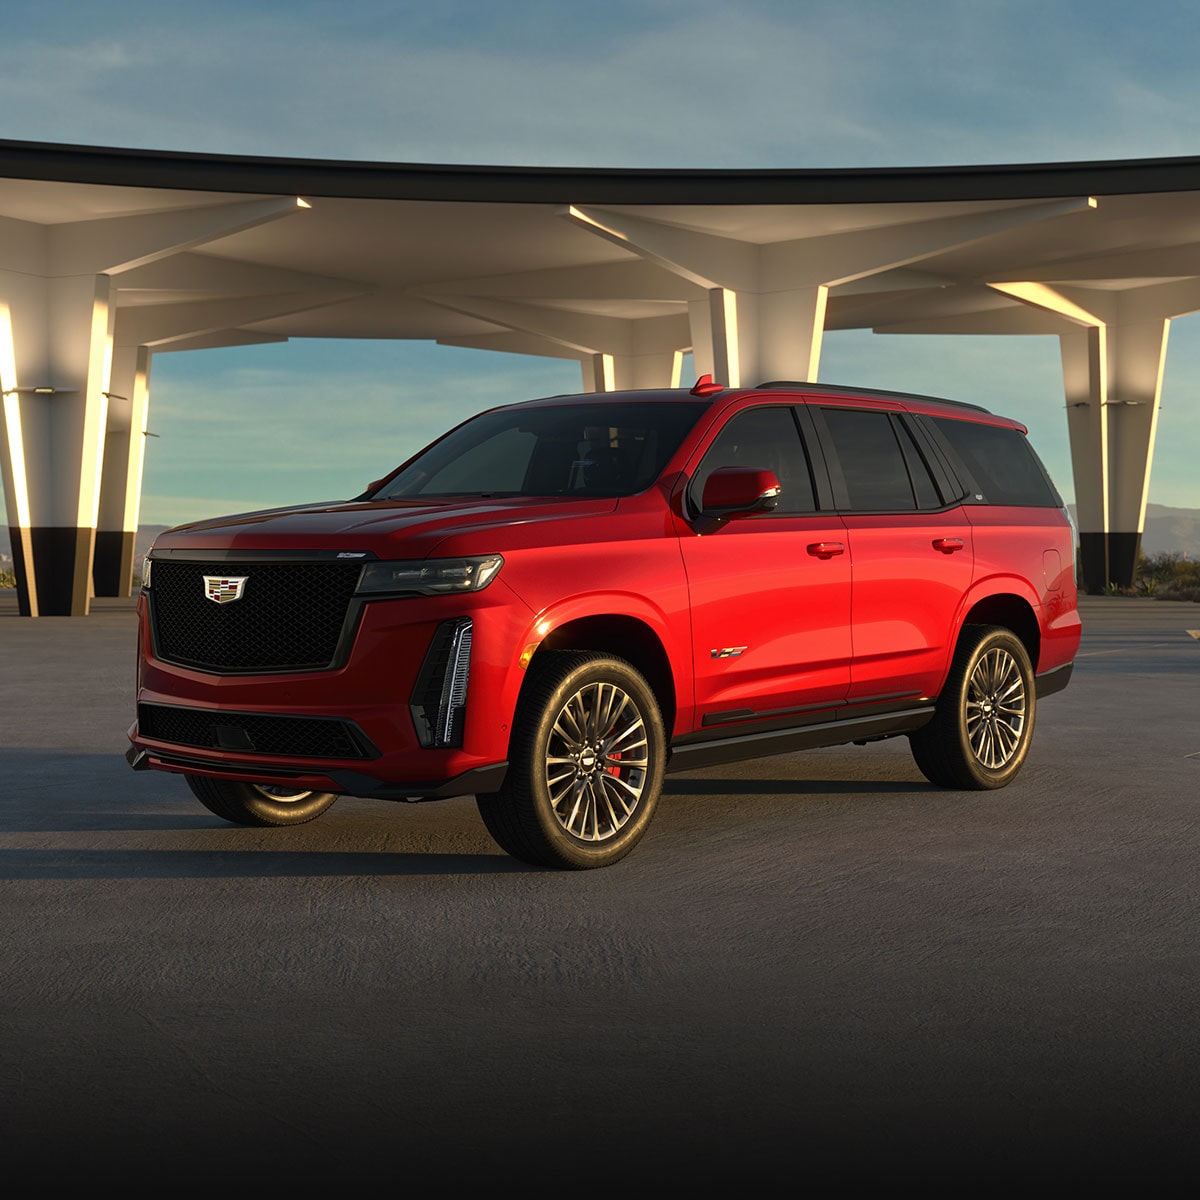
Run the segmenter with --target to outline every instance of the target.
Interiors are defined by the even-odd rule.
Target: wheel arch
[[[959,634],[965,625],[997,625],[1010,629],[1021,641],[1025,647],[1035,671],[1038,665],[1041,645],[1041,625],[1035,608],[1029,599],[1013,591],[997,591],[971,598],[960,623]]]
[[[674,726],[677,710],[676,682],[667,651],[655,630],[641,619],[624,614],[595,614],[569,620],[551,630],[539,644],[530,665],[544,652],[565,650],[602,651],[629,662],[645,678],[656,698],[668,739]]]

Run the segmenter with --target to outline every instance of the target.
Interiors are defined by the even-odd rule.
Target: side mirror
[[[782,490],[774,471],[759,468],[723,467],[713,471],[705,483],[697,526],[699,533],[711,532],[727,520],[773,510],[777,507]]]

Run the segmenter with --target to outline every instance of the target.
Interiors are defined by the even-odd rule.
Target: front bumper
[[[524,672],[511,659],[511,647],[523,645],[522,608],[498,581],[465,606],[462,597],[379,599],[365,604],[345,663],[337,669],[276,675],[218,675],[163,661],[155,656],[144,598],[140,601],[138,715],[152,714],[156,720],[135,721],[129,732],[131,766],[261,783],[284,783],[312,790],[383,799],[441,798],[496,790],[505,776],[510,724]],[[414,718],[413,700],[432,641],[445,622],[467,616],[473,624],[469,685],[459,745],[430,746]],[[312,753],[312,731],[322,732],[321,753]],[[296,739],[277,733],[292,728],[302,731]],[[181,721],[188,733],[177,733]]]

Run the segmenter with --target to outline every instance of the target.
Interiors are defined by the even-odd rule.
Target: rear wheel
[[[963,628],[943,693],[939,699],[933,721],[909,736],[913,756],[922,773],[932,782],[942,786],[975,790],[995,789],[1007,785],[1019,771],[1027,755],[1032,736],[1036,705],[1034,672],[1025,646],[1011,631],[1003,627],[967,625]]]
[[[187,774],[186,780],[192,792],[208,810],[225,820],[241,825],[263,827],[298,825],[313,820],[329,808],[337,798],[337,794],[298,789],[284,785],[257,784]]]
[[[514,723],[506,780],[498,792],[477,796],[479,812],[493,838],[509,854],[531,864],[567,869],[586,869],[611,865],[630,853],[647,829],[661,789],[665,760],[665,733],[655,696],[642,676],[626,661],[594,652],[544,652],[535,659],[525,684]]]

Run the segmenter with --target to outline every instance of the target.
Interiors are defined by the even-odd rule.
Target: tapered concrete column
[[[1108,408],[1109,496],[1108,566],[1110,580],[1123,587],[1132,584],[1140,550],[1160,404],[1169,321],[1158,319],[1108,329]]]
[[[99,596],[131,596],[145,451],[151,353],[147,347],[119,346],[114,351],[108,426],[105,442],[93,567],[94,595]]]
[[[793,290],[763,293],[717,288],[710,291],[710,320],[713,375],[731,386],[752,386],[771,380],[816,381],[818,373],[828,291],[826,287],[819,285]]]
[[[1082,568],[1085,586],[1089,592],[1100,592],[1108,580],[1108,503],[1107,330],[1103,327],[1080,328],[1060,335],[1068,428]]]
[[[1108,582],[1127,588],[1132,582],[1140,549],[1160,402],[1170,317],[1200,309],[1200,281],[1189,279],[1116,291],[1031,281],[994,283],[989,286],[1037,307],[1062,315],[1078,328],[1060,335],[1084,580],[1088,591],[1100,591]]]
[[[140,426],[105,453],[109,404],[144,404],[144,386],[139,400],[136,365],[124,368],[127,380],[119,394],[110,385],[119,286],[156,289],[153,277],[164,259],[219,238],[308,208],[302,199],[271,198],[48,225],[0,216],[0,385],[4,414],[0,460],[16,562],[19,608],[23,615],[86,615],[93,590],[93,563],[103,475],[111,479],[100,565],[101,591],[121,590],[129,520],[136,530],[136,502],[127,492],[140,484]],[[218,319],[211,301],[173,306],[168,320],[147,321],[154,305],[139,305],[135,320],[153,326],[154,336],[124,338],[120,344],[138,347],[186,334],[228,329],[234,318],[228,310]],[[264,303],[289,312],[324,300],[269,297],[265,288],[253,297],[259,320]],[[202,291],[212,294],[216,277],[229,272],[192,258],[189,271]],[[113,410],[119,427],[127,414]]]
[[[1144,523],[1170,321],[1161,317],[1121,324],[1103,325],[1061,335],[1064,376],[1084,582],[1089,592],[1097,592],[1110,582],[1128,588],[1134,577]],[[1116,303],[1115,312],[1132,306]]]
[[[114,311],[110,278],[103,274],[45,278],[0,271],[0,304],[8,311],[0,332],[8,344],[0,349],[6,419],[4,472],[11,527],[14,510],[18,518],[12,539],[22,559],[18,582],[18,604],[23,615],[86,615],[89,607],[92,557],[98,509],[108,401]]]

